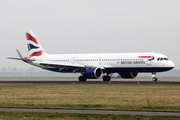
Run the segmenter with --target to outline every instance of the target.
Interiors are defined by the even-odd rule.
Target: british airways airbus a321
[[[24,58],[22,56],[18,50],[17,51],[20,58],[8,58],[11,59],[21,60],[23,61],[30,64],[41,68],[44,69],[57,72],[68,73],[81,73],[81,76],[79,76],[79,81],[85,81],[88,79],[95,79],[102,78],[104,82],[105,81],[110,81],[111,79],[110,74],[113,73],[117,73],[123,78],[135,78],[138,74],[139,73],[148,73],[148,72],[152,73],[152,81],[157,81],[156,73],[161,72],[168,71],[174,68],[174,63],[165,56],[165,55],[157,53],[113,53],[91,54],[47,54],[44,50],[34,34],[31,29],[28,29],[26,33],[29,56]]]

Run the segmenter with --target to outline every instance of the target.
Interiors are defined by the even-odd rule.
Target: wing
[[[74,73],[79,72],[83,72],[85,68],[96,67],[98,67],[102,69],[106,69],[104,68],[105,66],[100,65],[102,66],[87,65],[89,66],[75,63],[74,64],[70,63],[66,63],[56,62],[50,63],[52,62],[41,62],[40,65],[43,66],[44,69],[53,68],[59,68],[59,72],[60,72],[66,69],[67,70],[71,70],[73,74]]]
[[[59,63],[55,62],[52,63],[48,62],[41,62],[40,65],[45,67],[42,68],[46,69],[51,68],[59,68],[59,72],[63,71],[64,69],[68,70],[66,69],[71,70],[72,70],[73,73],[80,72],[81,72],[85,69],[83,68],[87,68],[88,66],[78,64],[66,63],[61,63],[57,62]]]

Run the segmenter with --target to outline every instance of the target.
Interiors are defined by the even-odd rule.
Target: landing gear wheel
[[[156,78],[152,78],[152,81],[155,82],[159,79]]]
[[[85,82],[87,79],[83,76],[79,76],[79,81],[81,82]]]
[[[152,72],[152,81],[155,82],[158,80],[156,76],[156,72]]]
[[[111,77],[109,76],[104,76],[103,79],[103,81],[110,81],[111,79]]]

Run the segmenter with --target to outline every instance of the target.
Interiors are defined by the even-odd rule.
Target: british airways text
[[[145,64],[145,61],[121,61],[121,64]]]

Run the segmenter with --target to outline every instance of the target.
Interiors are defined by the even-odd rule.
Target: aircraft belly
[[[111,73],[122,72],[160,72],[167,71],[173,69],[172,67],[124,67],[126,68],[120,67],[115,67],[117,68],[110,67],[112,68],[106,68],[102,71],[105,72]],[[44,69],[56,72],[67,73],[71,73],[74,71],[70,69],[65,69],[61,71],[59,71],[59,68],[46,68]]]
[[[167,71],[173,69],[173,67],[116,67],[114,68],[105,68],[104,72],[112,73],[121,72],[160,72]]]

